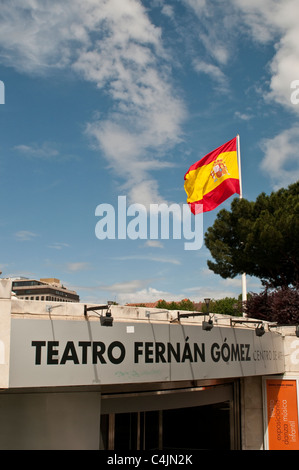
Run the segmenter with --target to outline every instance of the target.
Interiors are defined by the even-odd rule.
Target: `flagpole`
[[[242,191],[242,182],[241,165],[241,161],[240,144],[240,137],[238,133],[237,136],[237,154],[238,164],[239,176],[240,194],[240,198],[241,200],[243,196]]]
[[[241,165],[241,161],[240,144],[240,137],[238,133],[237,135],[237,151],[238,165],[239,175],[240,193],[239,198],[241,199],[243,198],[242,185]],[[242,273],[242,302],[245,302],[247,299],[247,292],[246,273]],[[245,316],[244,312],[243,311],[243,316]]]

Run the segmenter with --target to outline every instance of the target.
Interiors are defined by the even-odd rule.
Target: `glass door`
[[[230,406],[229,402],[217,404],[179,409],[133,412],[102,415],[101,425],[102,443],[101,448],[107,450],[124,451],[147,450],[208,450],[217,449],[229,450],[231,446]]]

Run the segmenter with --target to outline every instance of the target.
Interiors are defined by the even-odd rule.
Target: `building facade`
[[[206,450],[259,450],[279,448],[299,449],[298,432],[297,383],[299,376],[299,340],[293,327],[280,329],[272,325],[264,325],[265,330],[261,332],[260,322],[241,323],[239,318],[214,315],[209,323],[205,317],[186,312],[162,311],[135,307],[85,305],[78,303],[52,302],[47,310],[44,302],[12,298],[10,280],[0,280],[0,449],[94,449],[122,452],[141,450],[171,452]]]
[[[76,292],[68,289],[61,283],[59,279],[53,278],[44,278],[39,280],[33,279],[27,279],[23,278],[21,279],[17,279],[12,281],[12,287],[13,291],[18,298],[25,300],[55,301],[66,302],[79,302],[79,297]]]

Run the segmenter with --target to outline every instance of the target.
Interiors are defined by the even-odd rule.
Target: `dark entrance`
[[[103,440],[102,449],[112,449],[117,451],[140,450],[211,450],[231,450],[231,425],[230,421],[231,413],[229,401],[210,405],[185,408],[162,410],[111,414],[102,416],[102,432]]]

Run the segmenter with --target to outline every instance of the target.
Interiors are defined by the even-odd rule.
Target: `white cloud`
[[[204,301],[204,298],[208,298],[218,300],[218,299],[222,299],[226,297],[236,297],[236,291],[227,289],[224,289],[220,287],[213,287],[207,286],[205,287],[199,288],[189,291],[188,290],[184,290],[185,293],[190,296],[192,295],[192,299],[196,298],[195,299],[195,301]]]
[[[102,298],[105,295],[111,296],[115,301],[121,305],[124,305],[128,303],[142,303],[155,302],[161,299],[178,301],[183,299],[186,295],[182,294],[176,294],[158,289],[147,285],[152,281],[145,279],[146,280],[136,279],[135,280],[119,282],[109,285],[104,285],[102,284],[97,286],[89,287],[76,286],[71,288],[77,291],[83,291],[92,292],[94,296],[96,293],[101,295]],[[95,302],[95,297],[91,300]]]
[[[117,297],[117,301],[121,304],[132,303],[146,303],[155,302],[161,299],[168,301],[179,301],[183,299],[185,295],[174,294],[169,292],[156,289],[157,288],[149,287],[144,289],[143,289],[130,293],[119,293]]]
[[[60,250],[66,247],[68,247],[70,246],[66,243],[65,243],[56,242],[50,245],[48,245],[48,247],[53,249]]]
[[[202,64],[200,72],[204,72],[204,65],[207,64],[206,73],[210,74],[216,80],[225,80],[225,68],[233,59],[238,47],[239,35],[245,33],[254,44],[274,45],[274,51],[273,56],[269,63],[265,65],[265,70],[269,76],[268,85],[268,91],[264,95],[265,100],[277,102],[298,114],[299,106],[294,106],[291,101],[291,82],[299,78],[299,0],[238,0],[207,2],[199,0],[184,0],[185,4],[192,8],[199,20],[199,30],[198,37],[208,56],[208,60],[201,58],[198,63]],[[214,66],[210,65],[213,61],[217,62]]]
[[[109,113],[87,126],[87,133],[94,138],[112,170],[125,183],[135,181],[147,183],[148,198],[160,198],[159,191],[148,169],[140,167],[139,163],[143,162],[149,167],[154,167],[150,153],[153,149],[157,155],[180,141],[181,129],[186,113],[183,103],[171,85],[171,78],[161,38],[161,30],[152,24],[142,3],[137,0],[84,0],[47,1],[37,0],[13,0],[1,6],[0,17],[0,44],[1,48],[0,61],[23,72],[35,74],[46,74],[51,70],[67,68],[75,72],[88,81],[93,83],[111,98],[111,108]],[[130,196],[134,202],[140,202],[140,193]],[[18,149],[24,152],[31,150],[21,145]]]
[[[238,282],[231,282],[233,283],[227,282],[213,282],[214,286],[209,285],[200,287],[197,286],[184,289],[185,296],[188,296],[191,300],[195,301],[199,301],[203,302],[205,298],[216,299],[214,300],[222,299],[228,297],[233,298],[237,298],[241,291],[241,282],[239,279]]]
[[[124,256],[115,258],[113,258],[121,261],[134,260],[145,260],[155,262],[163,263],[167,263],[176,265],[180,265],[181,263],[178,259],[172,258],[165,258],[154,256],[148,255],[150,256],[142,255],[127,255],[129,256]]]
[[[290,86],[292,81],[299,78],[299,4],[297,0],[267,0],[262,2],[258,0],[232,0],[235,5],[239,8],[242,14],[242,20],[249,26],[253,40],[265,44],[271,42],[275,43],[275,53],[269,65],[270,79],[270,87],[269,92],[266,98],[285,106],[295,112],[299,112],[299,106],[294,106],[291,102],[291,91]]]
[[[264,44],[272,41],[277,32],[277,28],[274,23],[270,19],[272,15],[276,14],[278,4],[286,1],[284,0],[264,0],[262,3],[258,0],[230,0],[236,6],[239,11],[240,17],[240,21],[247,25],[250,29],[250,33],[254,41],[259,42]]]
[[[34,239],[39,235],[35,233],[30,231],[24,230],[22,230],[15,233],[15,235],[16,239],[20,241],[30,241]]]
[[[66,269],[71,272],[76,272],[84,270],[87,270],[91,268],[90,263],[86,262],[71,262],[66,264]]]
[[[1,60],[19,70],[38,74],[49,71],[51,67],[64,67],[73,63],[82,52],[82,48],[92,48],[91,33],[97,33],[99,39],[106,39],[102,43],[103,58],[111,51],[107,45],[111,39],[115,45],[127,44],[129,37],[133,41],[159,46],[160,31],[150,23],[141,4],[135,0],[86,0],[82,2],[78,0],[66,0],[62,3],[58,0],[47,1],[41,0],[12,0],[1,5],[0,18],[0,42],[2,46]],[[113,56],[108,62],[113,65]]]
[[[265,155],[261,164],[262,170],[270,177],[273,182],[274,188],[277,189],[281,187],[285,187],[299,180],[299,163],[298,159],[299,137],[299,125],[296,125],[292,128],[284,131],[271,139],[265,139],[262,143],[262,148]]]
[[[195,301],[202,301],[206,298],[218,299],[222,299],[226,297],[231,297],[238,298],[242,291],[242,283],[241,276],[236,276],[235,278],[219,279],[219,276],[206,267],[200,270],[203,281],[201,285],[193,286],[182,289],[186,296]],[[247,292],[259,292],[262,286],[260,280],[257,278],[246,275],[246,280]]]
[[[223,41],[223,37],[217,37],[217,33],[213,27],[207,33],[203,33],[199,34],[199,37],[204,46],[205,46],[206,50],[209,54],[215,61],[221,65],[225,65],[228,61],[231,53],[230,52],[229,42]]]
[[[226,66],[232,57],[236,47],[234,42],[237,34],[237,16],[230,2],[224,2],[220,1],[208,2],[204,0],[182,0],[186,5],[193,10],[198,19],[197,30],[197,36],[200,42],[199,53],[203,58],[204,52],[207,59],[203,60],[208,63],[212,60],[220,67]],[[204,50],[201,49],[204,45]]]
[[[22,154],[23,154],[27,156],[32,157],[44,159],[54,158],[58,156],[59,156],[59,152],[51,143],[45,142],[40,145],[36,144],[27,145],[23,144],[18,145],[13,148]]]
[[[165,14],[163,15],[167,16],[172,19],[174,18],[174,8],[172,6],[168,5],[163,5],[161,10],[162,14]]]
[[[204,62],[204,61],[195,60],[194,62],[194,66],[195,70],[199,73],[203,73],[209,76],[210,76],[212,81],[217,83],[219,91],[223,92],[223,91],[227,92],[228,90],[228,79],[218,66]]]
[[[147,240],[145,244],[145,247],[156,248],[163,248],[163,246],[162,242],[161,242],[157,240]]]
[[[247,121],[252,119],[253,117],[253,115],[249,113],[236,111],[235,113],[235,117],[242,120]]]
[[[184,0],[185,3],[193,9],[198,16],[201,16],[205,10],[207,6],[206,4],[206,0]]]
[[[150,169],[161,169],[159,162],[153,159],[149,152],[155,149],[155,155],[180,142],[181,126],[185,116],[184,106],[179,99],[172,94],[172,90],[166,79],[160,76],[157,71],[151,66],[144,69],[139,67],[138,78],[132,76],[128,81],[118,77],[119,93],[117,97],[118,103],[118,112],[109,116],[107,120],[97,121],[87,127],[88,134],[94,137],[105,156],[109,165],[116,173],[124,178],[124,183],[128,182],[131,189],[129,193],[130,202],[138,202],[146,205],[150,202],[156,202],[161,201],[159,190],[154,179],[149,173]],[[142,185],[142,191],[136,189],[136,185]]]
[[[146,174],[143,177],[136,181],[133,185],[129,183],[123,187],[128,189],[129,193],[129,204],[137,202],[144,206],[148,209],[150,204],[156,204],[160,203],[160,204],[165,202],[160,195],[157,181],[153,179],[146,178]]]
[[[109,285],[103,285],[99,286],[99,290],[109,291],[117,293],[132,293],[136,291],[136,289],[140,289],[149,283],[149,281],[147,280],[132,280],[130,281],[126,281],[113,284],[108,286]]]

